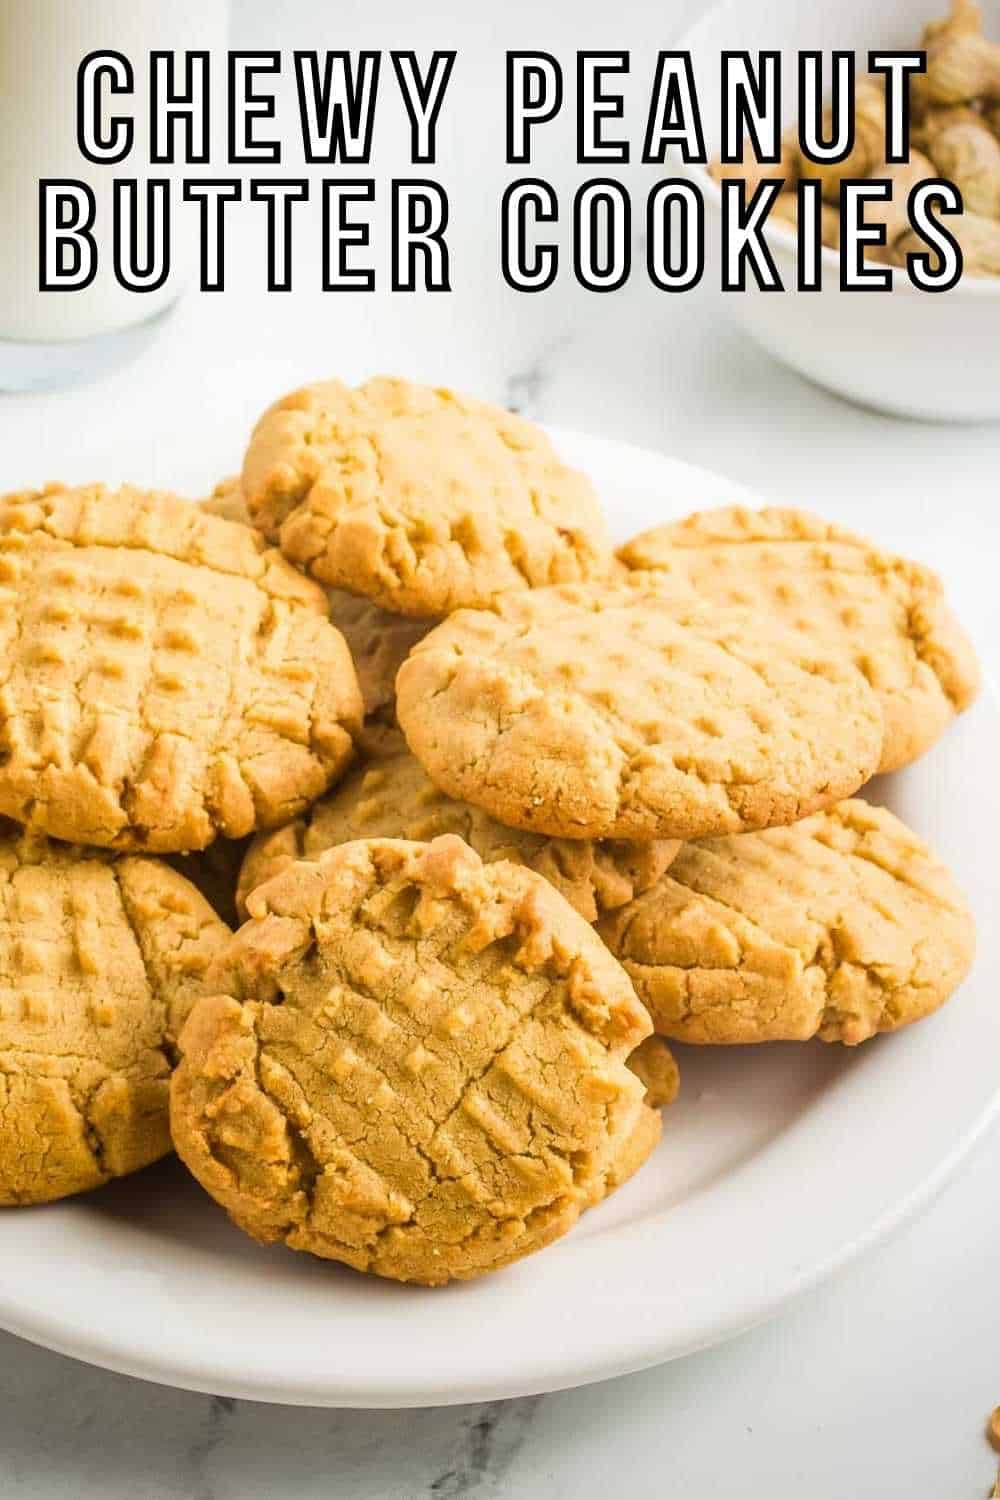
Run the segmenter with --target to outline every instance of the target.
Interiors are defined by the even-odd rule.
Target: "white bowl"
[[[816,382],[853,401],[906,417],[973,422],[1000,417],[1000,279],[964,277],[948,294],[927,294],[913,287],[904,271],[895,271],[892,293],[845,293],[840,290],[838,253],[823,249],[823,290],[811,293],[797,292],[795,235],[775,227],[768,240],[786,292],[761,294],[751,276],[746,293],[719,293],[726,311],[774,356]],[[915,48],[925,22],[946,12],[949,0],[828,0],[822,5],[806,0],[721,0],[677,43],[692,55],[709,156],[716,156],[719,148],[720,53],[724,50],[778,49],[781,53],[786,125],[796,120],[796,52],[806,49],[854,49],[860,72],[866,69],[869,48]],[[682,167],[704,193],[708,244],[718,246],[721,230],[721,191],[702,166]],[[1000,40],[1000,0],[984,0],[985,31]],[[710,271],[718,286],[718,269],[710,263]]]

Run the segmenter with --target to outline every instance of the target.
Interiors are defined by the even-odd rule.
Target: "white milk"
[[[176,298],[179,288],[176,268],[159,290],[145,294],[124,291],[115,281],[111,256],[111,213],[113,177],[185,176],[185,167],[148,166],[148,55],[151,50],[222,50],[225,45],[226,0],[0,0],[0,340],[24,341],[80,339],[142,323]],[[38,181],[42,176],[84,180],[94,189],[97,201],[96,237],[101,254],[97,278],[80,292],[38,292]],[[76,79],[79,62],[94,50],[115,50],[130,58],[135,73],[135,95],[113,98],[111,112],[135,118],[135,145],[122,163],[94,165],[81,156],[76,142]],[[213,115],[217,114],[219,86],[225,74],[213,64]],[[173,222],[178,228],[192,209],[175,204]]]

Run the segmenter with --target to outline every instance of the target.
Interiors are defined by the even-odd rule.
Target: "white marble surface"
[[[304,289],[286,298],[262,296],[258,231],[239,239],[230,293],[186,301],[142,360],[95,386],[57,395],[0,399],[3,488],[51,477],[126,477],[197,493],[237,464],[250,418],[273,393],[327,372],[358,376],[381,368],[448,380],[539,417],[662,449],[731,474],[770,500],[806,503],[891,539],[919,517],[925,556],[943,571],[993,673],[1000,667],[1000,593],[995,586],[1000,429],[904,425],[851,407],[800,382],[726,327],[717,297],[656,295],[640,278],[613,298],[589,297],[567,282],[538,298],[519,298],[502,287],[495,263],[493,202],[503,175],[498,51],[502,47],[632,46],[637,70],[648,47],[668,46],[699,0],[624,3],[612,16],[592,3],[509,4],[485,29],[482,8],[445,0],[418,10],[385,0],[272,4],[237,4],[236,33],[247,45],[454,45],[462,53],[454,87],[468,113],[443,139],[441,169],[453,194],[455,293],[450,297],[317,298]],[[172,1392],[98,1372],[0,1335],[0,1497],[255,1499],[409,1500],[413,1497],[559,1497],[737,1495],[838,1500],[846,1494],[912,1500],[986,1496],[997,1468],[982,1426],[1000,1396],[1000,1313],[994,1284],[1000,1237],[994,1136],[922,1220],[765,1328],[684,1362],[589,1389],[485,1407],[386,1413],[293,1411]],[[580,180],[553,147],[545,170],[562,182]]]

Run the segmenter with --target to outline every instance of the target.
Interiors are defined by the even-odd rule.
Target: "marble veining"
[[[0,1497],[65,1495],[85,1500],[328,1500],[503,1500],[521,1490],[507,1484],[547,1398],[397,1411],[317,1410],[266,1405],[169,1389],[101,1371],[0,1334]]]
[[[237,1402],[231,1398],[217,1395],[202,1398],[200,1429],[191,1442],[186,1456],[191,1485],[192,1500],[215,1500],[215,1489],[208,1475],[209,1461],[226,1439],[229,1422],[236,1412]]]
[[[497,1401],[475,1408],[462,1424],[462,1431],[455,1462],[430,1482],[426,1493],[437,1500],[453,1500],[482,1493],[486,1485],[494,1487],[505,1476],[524,1443],[541,1397],[536,1396],[508,1402]]]
[[[532,420],[545,420],[544,408],[545,398],[554,376],[554,361],[564,354],[571,343],[570,335],[564,335],[553,339],[543,345],[533,358],[512,372],[504,383],[501,404],[513,411]]]

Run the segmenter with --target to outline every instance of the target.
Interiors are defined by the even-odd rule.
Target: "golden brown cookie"
[[[395,680],[399,667],[411,649],[437,622],[410,618],[385,611],[365,596],[330,587],[327,592],[331,622],[341,631],[348,645],[357,672],[366,717],[378,716],[392,720],[395,703]],[[205,510],[248,525],[253,525],[247,508],[240,475],[220,482],[204,505]]]
[[[861,674],[840,656],[747,611],[684,604],[677,591],[652,579],[621,583],[578,585],[507,595],[490,610],[459,612],[425,637],[402,666],[397,681],[397,715],[411,748],[442,790],[482,808],[507,825],[567,838],[690,838],[790,822],[855,791],[873,772],[880,758],[883,727],[879,703]]]
[[[886,727],[880,769],[886,771],[909,763],[930,747],[955,715],[973,702],[980,680],[973,649],[946,602],[940,581],[929,568],[884,552],[846,530],[799,510],[731,508],[697,513],[639,536],[620,550],[621,561],[635,570],[660,570],[713,605],[742,605],[766,612],[814,637],[824,649],[839,649],[862,670],[882,704]]]
[[[291,867],[250,896],[250,916],[212,973],[219,994],[196,1005],[182,1035],[182,1061],[172,1084],[171,1119],[176,1148],[198,1180],[246,1232],[389,1277],[435,1284],[496,1269],[540,1248],[571,1228],[583,1208],[600,1196],[638,1125],[645,1090],[625,1061],[651,1028],[629,982],[592,930],[538,874],[506,862],[487,866],[457,837],[424,844],[378,840],[343,845]]]
[[[595,1206],[631,1179],[648,1159],[662,1138],[662,1118],[660,1110],[644,1102],[641,1106],[633,1129],[623,1145],[611,1161],[588,1206]]]
[[[639,1079],[646,1091],[644,1101],[633,1129],[617,1156],[594,1201],[599,1201],[631,1178],[646,1161],[659,1142],[662,1134],[662,1108],[674,1103],[679,1091],[679,1071],[674,1057],[661,1037],[649,1036],[639,1045],[628,1059],[628,1067]]]
[[[458,607],[487,604],[503,592],[607,574],[611,550],[596,498],[586,478],[561,463],[545,435],[531,424],[503,410],[443,389],[381,377],[354,389],[336,381],[306,387],[280,400],[258,421],[244,461],[243,486],[251,518],[291,559],[325,584],[363,594],[393,613],[425,618],[445,615]]]
[[[598,924],[598,931],[632,978],[659,1031],[678,1040],[702,1043],[737,1043],[820,1038],[852,1045],[927,1016],[948,998],[969,970],[974,952],[974,919],[948,871],[924,844],[890,812],[853,798],[788,828],[685,845],[658,886]]]
[[[319,801],[301,818],[284,828],[259,836],[252,842],[239,876],[238,905],[242,912],[248,893],[298,858],[313,858],[332,846],[361,838],[385,837],[425,841],[450,832],[463,838],[487,864],[503,859],[534,869],[547,878],[588,922],[626,902],[656,882],[678,850],[678,841],[627,842],[554,839],[505,827],[485,813],[438,790],[397,731],[387,730],[375,756],[354,770],[335,791]]]
[[[645,1103],[654,1110],[658,1110],[675,1102],[679,1092],[680,1082],[679,1070],[675,1058],[661,1036],[654,1035],[645,1039],[636,1049],[628,1060],[628,1066],[640,1080],[646,1090]]]
[[[37,491],[0,500],[0,812],[65,840],[122,849],[170,852],[205,847],[218,833],[235,838],[293,817],[326,789],[347,764],[361,721],[361,695],[346,644],[325,618],[325,596],[252,531],[172,496],[97,487]]]
[[[197,891],[170,867],[154,859],[110,856],[54,843],[6,824],[0,836],[0,1206],[40,1203],[90,1189],[149,1164],[169,1151],[168,1083],[177,1035],[203,985],[206,968],[231,935]]]

